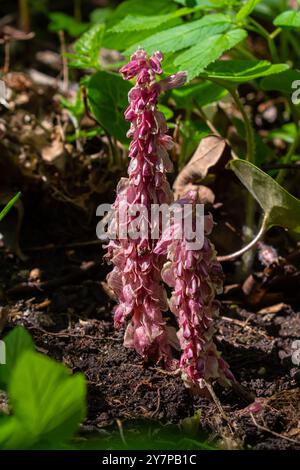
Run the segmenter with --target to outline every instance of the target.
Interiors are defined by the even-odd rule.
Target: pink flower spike
[[[129,104],[124,117],[132,124],[127,136],[132,138],[129,151],[130,163],[128,170],[128,179],[120,185],[114,205],[114,216],[110,226],[115,227],[121,226],[118,214],[120,207],[130,210],[133,204],[143,205],[150,214],[152,204],[171,203],[173,198],[172,192],[165,174],[173,168],[166,151],[172,147],[172,138],[166,134],[167,127],[164,115],[157,110],[158,99],[161,92],[182,82],[182,78],[177,81],[173,78],[163,81],[163,87],[155,78],[162,73],[161,63],[164,55],[157,51],[149,58],[143,49],[138,49],[131,57],[130,61],[120,71],[126,81],[136,77],[136,83],[128,95]],[[142,356],[158,360],[163,360],[167,366],[173,365],[172,353],[168,338],[166,323],[162,313],[168,309],[167,297],[161,276],[161,271],[166,257],[154,254],[157,239],[145,238],[118,237],[109,242],[107,256],[112,262],[114,267],[107,280],[110,287],[118,298],[118,305],[115,310],[115,327],[127,325],[124,342],[126,347],[134,348]],[[128,217],[121,227],[129,229],[135,221],[135,217],[129,213]],[[151,232],[151,221],[146,220],[146,232]],[[161,222],[158,222],[159,235],[161,231]]]

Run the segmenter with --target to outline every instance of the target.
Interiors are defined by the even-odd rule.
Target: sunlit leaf
[[[70,438],[77,429],[79,424],[85,417],[85,407],[86,387],[85,378],[81,373],[71,376],[68,370],[64,365],[57,363],[51,359],[36,352],[26,351],[22,355],[12,372],[8,390],[13,416],[27,433],[32,445],[36,442],[41,441],[59,442]],[[6,444],[8,448],[14,448],[20,437],[18,433],[10,437],[10,441]]]
[[[237,14],[236,17],[236,22],[239,23],[244,21],[252,12],[255,8],[261,1],[262,0],[248,0],[241,8]]]
[[[188,75],[188,80],[191,80],[200,74],[208,65],[216,60],[226,51],[232,48],[244,39],[246,38],[247,34],[243,29],[235,29],[223,34],[215,35],[202,40],[200,43],[181,54],[177,57],[174,63],[179,69],[187,71]]]
[[[123,53],[128,56],[140,46],[144,48],[148,53],[152,53],[157,50],[160,50],[164,53],[169,52],[175,52],[186,48],[201,42],[209,36],[227,31],[231,26],[232,22],[230,16],[222,14],[210,14],[212,15],[207,15],[199,20],[171,28],[155,34],[145,39],[140,43],[136,43]]]
[[[162,15],[148,16],[138,16],[128,15],[118,23],[108,30],[108,32],[117,32],[136,31],[155,28],[167,22],[172,19],[181,17],[187,15],[196,11],[197,7],[195,8],[182,8],[170,13]]]
[[[242,83],[259,78],[280,73],[288,69],[290,67],[285,64],[272,64],[265,60],[258,61],[252,60],[220,60],[208,66],[204,73],[200,76],[214,79],[218,79],[238,83]]]
[[[105,27],[102,23],[94,26],[82,35],[78,41],[74,45],[75,54],[70,55],[71,59],[70,65],[77,68],[99,68],[99,59]]]
[[[275,26],[283,28],[300,28],[300,11],[290,10],[289,10],[282,13],[275,18],[274,23]]]
[[[0,388],[6,388],[9,381],[12,373],[17,362],[25,351],[30,350],[34,350],[34,345],[32,339],[30,335],[24,327],[16,326],[4,339],[6,357],[5,364],[0,364]]]

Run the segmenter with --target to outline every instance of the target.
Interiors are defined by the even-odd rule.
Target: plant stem
[[[236,252],[226,255],[217,257],[218,261],[221,262],[232,261],[243,255],[254,247],[259,241],[263,236],[267,229],[267,218],[265,217],[264,216],[261,227],[259,231],[253,240],[247,245],[241,249]]]
[[[235,102],[243,117],[246,134],[247,150],[246,160],[251,163],[255,164],[255,145],[254,132],[251,121],[240,98],[237,88],[233,87],[229,87],[228,89],[232,96]],[[253,237],[253,229],[255,221],[255,202],[251,194],[248,192],[246,202],[246,215],[244,231],[245,237],[246,242],[251,244],[250,248],[253,246],[250,241]],[[242,271],[244,275],[247,273],[251,267],[253,259],[252,253],[247,253],[243,259],[243,267]],[[248,249],[244,252],[248,251]]]
[[[228,89],[234,100],[237,106],[243,117],[246,134],[247,147],[247,151],[246,160],[254,164],[255,164],[255,144],[254,133],[250,118],[249,117],[241,100],[236,88],[232,88],[228,88]]]
[[[28,1],[26,0],[19,0],[19,6],[20,22],[20,26],[23,31],[27,33],[30,31],[30,18],[28,5]]]
[[[281,32],[281,28],[277,28],[273,33],[269,33],[266,29],[252,18],[249,18],[250,22],[252,23],[252,27],[248,25],[248,29],[258,33],[259,34],[265,38],[268,43],[268,45],[271,55],[273,62],[277,63],[279,62],[279,58],[277,50],[274,41],[275,37]]]

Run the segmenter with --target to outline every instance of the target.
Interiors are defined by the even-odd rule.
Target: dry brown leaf
[[[211,135],[202,139],[197,149],[189,162],[179,174],[175,181],[173,186],[175,193],[175,197],[178,198],[188,191],[187,186],[188,185],[196,180],[203,180],[208,173],[209,169],[217,164],[224,152],[226,146],[226,142],[223,138],[213,135]]]
[[[263,315],[270,314],[275,314],[282,311],[283,309],[288,307],[288,305],[282,302],[275,304],[274,305],[263,308],[256,313]]]

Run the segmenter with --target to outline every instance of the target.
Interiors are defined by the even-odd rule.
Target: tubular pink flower
[[[165,231],[155,249],[156,254],[167,254],[168,260],[163,268],[162,278],[173,290],[170,302],[170,308],[176,317],[180,328],[177,335],[181,346],[182,352],[180,363],[183,378],[187,386],[193,387],[199,385],[202,389],[205,385],[205,381],[216,379],[223,385],[229,385],[234,378],[225,362],[220,356],[213,341],[214,330],[213,320],[218,313],[219,305],[215,298],[216,294],[222,291],[223,276],[221,266],[217,261],[213,246],[205,236],[204,243],[201,249],[190,249],[188,242],[183,239],[176,239],[175,234],[177,229],[175,217],[170,229]],[[190,192],[185,199],[175,202],[183,206],[187,203],[196,204],[197,192]],[[210,233],[213,225],[212,216],[205,216],[205,235]]]
[[[127,135],[131,138],[129,153],[130,162],[128,170],[128,179],[122,179],[117,190],[117,196],[114,205],[114,217],[111,223],[111,227],[126,228],[129,232],[137,217],[129,214],[133,204],[141,204],[150,213],[152,204],[172,203],[173,196],[165,174],[173,168],[167,152],[172,147],[172,138],[166,135],[167,127],[164,115],[157,110],[158,99],[161,92],[184,83],[186,76],[182,73],[157,83],[156,76],[162,73],[161,63],[163,56],[160,52],[156,52],[150,57],[140,48],[131,58],[130,62],[120,70],[126,80],[136,77],[136,85],[129,91],[129,105],[125,112],[125,118],[132,123]],[[168,310],[167,296],[161,278],[161,271],[164,261],[164,257],[153,253],[157,241],[150,238],[151,222],[146,218],[143,223],[149,236],[142,236],[137,239],[119,236],[108,244],[108,256],[115,267],[108,277],[108,283],[119,299],[114,315],[115,326],[119,327],[127,323],[124,345],[133,348],[144,357],[152,357],[158,360],[163,359],[167,365],[171,360],[171,351],[162,312]],[[126,220],[120,220],[120,209],[124,210],[128,215]]]

